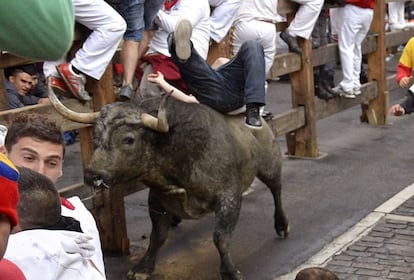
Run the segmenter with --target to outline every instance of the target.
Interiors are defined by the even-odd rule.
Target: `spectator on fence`
[[[154,18],[164,2],[163,0],[128,0],[124,1],[121,1],[115,6],[126,22],[127,28],[123,38],[124,40],[120,54],[123,76],[122,86],[119,95],[122,100],[129,100],[133,93],[133,80],[135,76],[135,71],[139,60],[146,50],[148,45],[150,36],[149,34],[150,30],[154,30]]]
[[[302,49],[300,47],[298,43],[298,37],[306,39],[310,39],[313,30],[324,2],[323,0],[292,0],[300,5],[293,19],[285,30],[280,33],[280,37],[284,40],[289,47],[291,51],[300,54],[302,53]]]
[[[7,51],[23,57],[44,60],[50,60],[57,59],[65,54],[71,46],[73,40],[74,18],[73,5],[71,1],[65,0],[32,0],[30,1],[22,0],[7,1],[7,8],[1,9],[0,14],[2,28],[0,28],[0,50]]]
[[[63,163],[65,152],[65,144],[63,134],[61,128],[54,122],[47,119],[47,117],[37,114],[18,114],[13,120],[9,127],[5,142],[6,153],[12,162],[17,166],[21,166],[29,168],[38,172],[48,177],[55,184],[63,173]],[[68,198],[61,198],[62,210],[62,215],[72,217],[80,222],[80,226],[83,232],[93,237],[93,242],[95,249],[95,253],[91,258],[99,270],[104,273],[104,266],[103,257],[99,235],[96,223],[93,216],[77,196],[73,196]]]
[[[209,0],[209,4],[211,9],[210,18],[211,27],[210,28],[210,43],[207,61],[211,65],[215,62],[217,58],[222,57],[229,58],[228,45],[225,39],[228,34],[240,5],[244,1],[240,0]]]
[[[98,270],[91,259],[95,249],[91,241],[93,237],[81,232],[80,227],[74,228],[70,227],[61,215],[61,204],[59,195],[52,181],[44,175],[25,167],[18,167],[20,174],[18,184],[20,199],[17,207],[19,218],[19,222],[10,238],[5,257],[14,262],[23,272],[28,279],[42,279],[46,280],[65,279],[105,279],[105,275]]]
[[[328,100],[338,96],[332,89],[334,86],[334,76],[335,72],[336,62],[328,62],[326,64],[314,67],[314,80],[315,96],[321,99]],[[331,37],[328,31],[329,5],[342,5],[344,4],[342,0],[330,0],[326,1],[319,15],[313,31],[312,32],[312,48],[316,48],[327,45],[331,41]]]
[[[34,89],[38,81],[36,81],[37,75],[38,75],[36,67],[32,64],[28,64],[26,65],[18,66],[7,68],[5,69],[6,89],[7,93],[8,105],[9,109],[13,109],[23,107],[28,105],[43,104],[48,104],[50,103],[46,92],[36,92]]]
[[[388,21],[389,27],[391,31],[400,31],[406,28],[407,27],[405,17],[405,2],[401,1],[398,1],[394,2],[389,2],[388,5]]]
[[[222,113],[228,113],[246,105],[246,118],[245,122],[248,127],[255,129],[261,128],[262,122],[259,113],[259,107],[265,105],[265,91],[264,86],[266,78],[263,47],[257,41],[251,40],[244,42],[237,55],[227,63],[214,70],[198,53],[194,48],[191,40],[192,26],[190,20],[182,19],[177,24],[173,33],[171,33],[168,39],[169,48],[172,58],[176,64],[180,71],[181,76],[187,87],[189,92],[193,94],[198,101]]]
[[[137,93],[138,101],[159,93],[157,86],[147,80],[147,74],[161,72],[167,81],[181,90],[186,91],[186,89],[177,67],[172,60],[168,47],[167,38],[169,34],[173,31],[176,24],[181,18],[188,17],[192,25],[193,32],[191,38],[195,48],[202,58],[206,59],[208,54],[210,35],[210,21],[209,23],[210,12],[208,0],[200,0],[196,1],[190,0],[179,0],[175,1],[166,1],[164,5],[156,15],[155,22],[158,27],[151,40],[149,48],[146,54],[142,58],[142,63],[138,70],[142,70],[141,77],[139,77],[140,83]]]
[[[230,33],[229,45],[230,51],[230,57],[234,57],[237,53],[244,42],[248,40],[255,40],[263,46],[265,58],[265,73],[268,75],[273,64],[276,53],[276,22],[281,18],[277,12],[277,1],[271,0],[244,0],[238,10],[232,27]],[[261,114],[266,120],[272,117],[271,113],[261,108]],[[267,92],[267,81],[265,84],[265,92]]]
[[[75,20],[92,31],[83,43],[81,48],[75,54],[74,58],[67,62],[64,57],[56,61],[46,61],[44,64],[44,73],[46,78],[52,76],[51,83],[56,92],[69,92],[79,99],[85,101],[90,99],[89,93],[85,90],[86,76],[87,75],[97,80],[101,78],[119,45],[126,28],[125,20],[107,3],[101,0],[72,0],[74,8]]]
[[[338,35],[338,45],[343,77],[339,84],[333,90],[338,94],[347,98],[354,98],[361,93],[361,85],[360,78],[362,58],[362,54],[361,45],[369,30],[373,17],[373,10],[375,6],[375,0],[345,0],[346,5],[344,7],[342,13],[342,25]]]

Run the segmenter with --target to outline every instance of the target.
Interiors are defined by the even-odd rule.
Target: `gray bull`
[[[156,98],[148,99],[138,106],[130,103],[114,103],[107,105],[98,113],[91,116],[73,112],[59,104],[52,92],[50,97],[57,110],[72,120],[83,122],[95,121],[94,140],[95,149],[88,168],[85,172],[85,182],[92,183],[103,180],[107,185],[115,187],[138,182],[143,183],[150,188],[148,202],[152,228],[149,247],[140,262],[128,272],[128,279],[147,279],[154,269],[157,253],[166,240],[168,231],[174,218],[197,219],[210,212],[214,212],[216,217],[213,238],[221,259],[220,271],[222,279],[242,279],[241,274],[232,262],[229,252],[230,239],[239,217],[243,193],[251,184],[256,176],[268,187],[273,196],[275,206],[274,213],[274,226],[278,236],[287,237],[289,230],[288,221],[283,209],[281,199],[281,155],[279,146],[271,130],[265,122],[260,130],[252,130],[245,126],[243,117],[223,115],[204,105],[183,103],[172,98]]]

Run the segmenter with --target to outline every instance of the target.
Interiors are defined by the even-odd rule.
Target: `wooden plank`
[[[414,29],[410,29],[410,30],[399,31],[387,32],[386,34],[385,43],[385,47],[388,48],[401,45],[406,43],[407,42],[407,38],[410,38],[414,36]]]
[[[390,75],[386,77],[386,82],[387,86],[386,87],[389,92],[396,89],[400,87],[396,80],[396,74],[392,74],[394,75]]]
[[[306,124],[305,119],[305,110],[303,106],[300,106],[289,110],[281,114],[274,116],[271,120],[267,122],[271,128],[276,138],[277,137],[283,135],[287,133],[295,130],[302,127]]]
[[[330,116],[360,104],[365,103],[376,98],[377,96],[377,82],[369,82],[371,83],[364,84],[361,90],[362,93],[353,99],[341,97],[336,98],[328,101],[322,100],[318,98],[315,98],[315,104],[316,118],[319,120]]]
[[[4,68],[27,64],[36,62],[36,60],[26,58],[17,56],[11,53],[5,52],[7,53],[2,53],[0,56],[0,68]]]
[[[301,68],[301,58],[298,54],[292,53],[286,53],[282,54],[276,55],[275,59],[269,74],[268,76],[270,79],[274,79],[277,77],[294,72],[299,71]]]

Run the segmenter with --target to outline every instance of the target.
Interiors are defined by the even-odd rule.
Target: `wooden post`
[[[375,52],[368,54],[368,69],[369,67],[368,77],[369,81],[375,80],[377,84],[378,93],[376,98],[362,105],[362,113],[361,120],[373,125],[385,125],[387,120],[388,95],[386,73],[386,64],[385,59],[386,55],[385,26],[385,2],[382,0],[377,0],[374,12],[374,17],[371,26],[371,31],[372,31],[378,34],[377,39],[377,47]]]
[[[304,127],[300,128],[289,134],[286,138],[289,147],[295,147],[293,149],[288,150],[288,153],[294,152],[294,154],[288,154],[296,157],[309,157],[313,158],[319,156],[319,151],[317,142],[316,121],[314,97],[314,81],[312,59],[312,48],[310,40],[299,40],[302,50],[301,62],[302,66],[300,71],[292,72],[291,76],[292,104],[293,108],[303,106],[305,110],[305,116],[306,124]],[[289,143],[293,141],[295,143]]]
[[[125,254],[129,252],[129,240],[127,236],[127,231],[125,215],[123,188],[111,188],[102,192],[102,196],[98,207],[93,207],[93,214],[96,220],[99,229],[101,241],[104,252],[108,253]],[[95,111],[99,111],[104,105],[114,102],[115,99],[113,85],[113,80],[112,65],[109,65],[102,77],[99,81],[89,78],[86,84],[87,90],[93,97],[93,107]],[[93,151],[92,136],[93,127],[80,128],[80,136],[83,165],[87,166],[90,160]]]

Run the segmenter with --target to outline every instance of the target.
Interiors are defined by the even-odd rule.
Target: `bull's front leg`
[[[221,260],[220,273],[223,280],[241,280],[242,278],[240,271],[235,267],[230,257],[229,250],[232,233],[238,220],[241,206],[241,195],[225,194],[220,198],[215,210],[216,221],[213,239],[214,239],[214,243],[220,255]]]
[[[127,274],[127,278],[131,280],[144,280],[149,279],[151,273],[154,271],[156,258],[158,253],[160,249],[166,241],[168,235],[168,231],[171,223],[172,215],[166,211],[161,205],[155,192],[150,189],[149,194],[148,201],[149,213],[151,220],[152,224],[152,228],[149,245],[146,252],[143,257],[138,264],[133,267]]]

